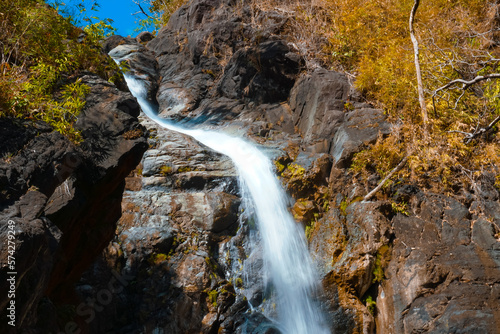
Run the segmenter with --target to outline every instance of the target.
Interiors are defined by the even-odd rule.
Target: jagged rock
[[[301,67],[300,57],[290,51],[287,45],[282,41],[269,41],[260,44],[254,48],[245,49],[241,49],[236,52],[224,70],[224,74],[219,83],[217,88],[218,92],[224,96],[234,99],[238,99],[247,98],[258,103],[278,102],[286,100],[298,74]]]
[[[290,96],[290,106],[292,110],[294,122],[300,132],[306,140],[310,141],[316,139],[331,138],[343,121],[345,110],[344,106],[349,96],[350,86],[345,75],[335,72],[322,69],[318,69],[311,74],[303,75],[295,84]]]
[[[16,226],[17,290],[19,294],[16,299],[17,306],[17,329],[37,329],[38,313],[44,314],[45,310],[37,305],[44,297],[48,306],[70,300],[74,297],[73,286],[83,272],[110,241],[120,214],[120,205],[125,177],[138,163],[147,146],[143,129],[137,121],[138,106],[128,93],[121,92],[111,84],[95,76],[87,75],[80,79],[92,89],[86,99],[86,105],[74,126],[81,131],[84,141],[77,147],[63,136],[40,124],[31,125],[2,120],[3,126],[13,129],[23,127],[9,151],[12,155],[7,159],[3,158],[0,164],[0,181],[5,192],[0,215],[2,223],[1,238],[7,241],[7,221],[12,220]],[[2,266],[0,271],[2,278],[9,271],[4,258],[8,248],[2,242]],[[1,322],[2,332],[8,333],[12,328],[5,328],[7,322]],[[6,297],[7,289],[2,279],[0,289]],[[50,319],[42,319],[48,323],[56,323],[56,314]],[[1,142],[8,142],[2,138],[13,130],[2,132]]]
[[[496,316],[500,308],[498,303],[500,292],[498,285],[500,274],[500,243],[498,237],[500,230],[496,224],[482,217],[472,220],[468,209],[456,200],[442,196],[428,196],[419,204],[418,216],[397,215],[394,220],[394,230],[395,234],[394,251],[389,265],[385,271],[387,278],[380,286],[377,298],[377,329],[385,332],[406,333],[422,329],[434,333],[455,332],[472,333],[492,333],[497,331]],[[495,213],[499,208],[498,203],[495,203]]]
[[[294,123],[306,141],[313,144],[312,152],[327,152],[331,154],[337,167],[345,168],[349,166],[354,154],[360,151],[362,147],[372,143],[376,140],[379,134],[386,135],[390,132],[390,124],[386,122],[386,118],[382,110],[374,109],[365,103],[358,102],[357,92],[351,88],[345,75],[323,69],[317,69],[313,73],[304,75],[297,81],[290,95],[290,105],[293,115]]]
[[[351,163],[354,154],[360,151],[364,147],[375,142],[379,135],[388,135],[391,131],[391,125],[386,121],[386,117],[382,110],[369,108],[356,109],[346,114],[346,118],[342,124],[337,130],[331,144],[330,153],[334,160],[336,166],[342,168],[347,168]]]
[[[36,309],[41,294],[48,284],[56,259],[56,255],[59,250],[59,244],[61,233],[59,229],[42,216],[43,209],[47,201],[47,196],[37,191],[29,191],[7,210],[1,213],[2,224],[0,228],[0,235],[6,241],[1,243],[0,250],[2,266],[0,288],[5,297],[0,300],[0,307],[3,311],[7,308],[9,301],[7,297],[11,284],[6,280],[14,277],[15,287],[15,296],[14,300],[16,304],[15,319],[15,324],[19,326],[32,320],[27,318]],[[7,321],[14,320],[6,318],[2,313],[3,323],[1,327],[4,333],[12,332],[6,325]],[[14,235],[15,253],[8,252],[14,250],[9,246],[8,235]],[[5,265],[13,259],[14,259],[12,269]],[[7,272],[16,272],[16,275],[11,275]],[[10,260],[6,257],[11,254]],[[15,234],[8,233],[13,230]]]
[[[374,327],[374,320],[365,307],[359,301],[373,284],[375,266],[382,247],[389,245],[392,238],[392,229],[388,220],[383,213],[386,209],[378,203],[369,203],[355,202],[345,208],[345,213],[335,208],[329,211],[327,215],[315,224],[310,241],[311,256],[318,267],[318,271],[322,276],[328,290],[330,285],[335,284],[339,289],[334,293],[341,307],[351,311],[347,313],[354,314],[355,324],[360,332],[370,332]]]

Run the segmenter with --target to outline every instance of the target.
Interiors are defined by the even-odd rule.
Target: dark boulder
[[[54,304],[64,303],[74,299],[74,284],[113,237],[117,221],[121,214],[121,201],[125,178],[138,163],[147,147],[144,130],[137,121],[139,107],[129,93],[120,92],[115,86],[96,76],[87,75],[80,79],[92,89],[86,99],[86,105],[74,126],[81,131],[84,141],[79,145],[73,144],[65,137],[40,124],[19,123],[2,120],[2,125],[11,129],[1,133],[0,142],[7,142],[9,134],[17,128],[23,128],[15,138],[10,149],[10,155],[3,157],[0,163],[0,180],[3,191],[0,234],[2,240],[8,240],[9,220],[14,223],[16,231],[16,286],[19,293],[16,298],[17,312],[16,328],[20,330],[38,329],[37,321],[54,324],[58,321],[52,310]],[[6,275],[9,270],[4,261],[8,252],[7,245],[2,242],[0,276],[2,280],[0,288],[2,295],[7,296]],[[2,332],[9,333],[5,320],[0,325]],[[43,314],[52,314],[50,319],[42,319],[37,316]],[[37,307],[41,300],[51,310]],[[2,310],[4,306],[6,299],[2,299]]]
[[[145,31],[140,33],[136,36],[136,41],[139,43],[143,44],[148,42],[155,38],[155,37],[152,33]]]
[[[114,35],[105,39],[101,44],[102,49],[104,53],[108,54],[111,50],[120,45],[134,44],[138,44],[136,40],[132,38],[128,37],[123,37],[119,35]]]
[[[302,65],[301,58],[296,54],[291,52],[288,46],[282,41],[268,41],[251,48],[238,50],[234,55],[227,66],[217,88],[219,93],[227,97],[235,99],[247,98],[258,103],[280,102],[286,100],[298,74]]]
[[[304,75],[297,81],[290,95],[290,104],[293,114],[293,120],[299,131],[305,139],[309,141],[317,139],[331,138],[344,120],[345,111],[344,106],[349,97],[350,86],[345,75],[335,72],[322,69],[317,69],[313,73]]]
[[[335,165],[341,168],[346,168],[350,166],[354,154],[358,152],[363,148],[374,143],[380,135],[388,135],[391,131],[391,124],[386,121],[386,117],[381,109],[361,108],[346,113],[343,123],[338,127],[332,140],[329,153],[332,155]]]

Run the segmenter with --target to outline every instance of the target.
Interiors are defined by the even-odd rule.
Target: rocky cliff
[[[0,148],[2,159],[0,163],[1,203],[1,261],[0,282],[2,317],[1,327],[3,333],[26,331],[45,332],[59,330],[57,323],[65,310],[59,306],[79,300],[74,289],[74,284],[113,238],[117,222],[121,214],[121,205],[126,176],[136,167],[147,147],[145,135],[147,130],[136,120],[140,110],[138,104],[129,93],[120,91],[112,84],[96,76],[89,74],[81,77],[82,82],[90,87],[90,92],[86,98],[86,105],[74,126],[82,132],[83,142],[76,145],[44,123],[6,119],[0,119],[1,133]],[[8,324],[10,314],[15,314],[15,328]],[[15,301],[15,312],[6,310],[11,301]],[[15,291],[15,297],[7,299],[9,291]],[[13,276],[9,272],[15,272],[15,281],[6,281]]]
[[[380,180],[375,174],[363,181],[349,169],[353,155],[398,127],[388,123],[383,112],[366,103],[344,75],[314,65],[287,37],[287,18],[284,12],[260,9],[232,0],[192,0],[176,12],[156,36],[137,40],[115,36],[104,42],[104,50],[125,59],[149,88],[151,102],[159,105],[159,114],[191,127],[217,128],[236,136],[248,137],[275,159],[276,173],[292,198],[292,213],[306,231],[310,252],[322,281],[323,292],[318,298],[334,333],[498,333],[500,309],[500,219],[499,196],[492,177],[485,175],[475,187],[459,189],[453,194],[432,193],[401,180],[373,201],[361,200]],[[11,202],[6,218],[28,216],[30,251],[26,282],[32,291],[47,291],[26,296],[26,327],[39,332],[82,330],[87,333],[278,333],[279,329],[262,314],[272,314],[271,289],[265,277],[255,275],[264,265],[251,212],[242,211],[241,192],[232,162],[184,135],[160,128],[144,116],[139,117],[142,126],[147,129],[149,146],[139,166],[129,174],[140,154],[129,160],[107,152],[117,159],[131,163],[112,164],[107,156],[96,161],[82,159],[65,183],[49,182],[42,175],[58,175],[48,167],[16,183],[18,190],[7,193]],[[121,140],[112,147],[144,149],[144,138],[130,139],[117,129],[110,137]],[[22,133],[23,146],[37,138],[32,128]],[[62,167],[72,163],[53,144],[50,156],[61,155]],[[115,108],[137,111],[137,106],[128,98]],[[123,199],[120,186],[108,187],[128,174]],[[104,147],[88,138],[89,149],[98,152]],[[105,223],[117,218],[120,199],[122,215],[117,225]],[[28,203],[35,203],[42,202],[35,214]],[[87,180],[85,170],[100,175]],[[30,166],[31,158],[17,165]]]

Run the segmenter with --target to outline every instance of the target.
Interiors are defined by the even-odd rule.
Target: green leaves
[[[0,25],[0,51],[2,55],[0,65],[0,116],[40,119],[53,126],[55,130],[76,142],[81,141],[81,136],[73,127],[76,118],[85,105],[85,98],[89,91],[89,87],[83,84],[78,78],[83,71],[89,71],[97,74],[106,79],[114,78],[119,72],[118,66],[106,55],[101,52],[100,41],[113,33],[112,20],[107,20],[94,22],[96,18],[84,16],[84,21],[91,22],[83,31],[72,24],[76,21],[73,17],[62,17],[54,8],[63,8],[64,4],[60,1],[51,2],[53,8],[48,7],[42,0],[18,0],[11,4],[0,2],[0,11],[2,18]],[[82,0],[76,8],[82,18],[86,10]],[[91,9],[98,9],[98,3],[93,1]]]
[[[93,43],[97,43],[105,38],[110,36],[114,34],[117,29],[112,26],[113,20],[109,19],[105,19],[88,25],[84,28],[84,32],[87,34],[87,38]]]

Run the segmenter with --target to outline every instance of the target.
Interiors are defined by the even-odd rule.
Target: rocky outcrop
[[[234,286],[225,278],[216,260],[217,244],[234,233],[238,227],[238,213],[239,203],[236,173],[229,159],[206,149],[189,137],[160,127],[147,118],[142,118],[142,123],[150,130],[149,149],[146,153],[140,166],[127,180],[127,188],[122,204],[123,215],[120,220],[114,242],[110,243],[102,257],[85,276],[77,288],[83,299],[95,298],[115,275],[129,278],[123,290],[113,295],[112,299],[92,320],[83,313],[81,321],[88,322],[91,333],[101,332],[105,329],[119,332],[144,330],[150,332],[161,330],[171,333],[209,331],[221,321],[221,315],[235,300]],[[85,304],[83,311],[91,307]]]
[[[155,37],[145,33],[136,39],[113,36],[103,43],[104,48],[125,61],[149,87],[149,100],[158,104],[160,116],[181,122],[184,126],[213,128],[253,140],[275,160],[276,172],[292,198],[291,213],[304,226],[311,254],[324,288],[317,298],[334,333],[495,332],[498,325],[499,271],[499,195],[490,176],[472,189],[458,189],[454,195],[432,194],[399,179],[374,202],[361,201],[364,195],[376,186],[380,178],[373,173],[363,182],[349,170],[353,156],[392,130],[383,112],[366,103],[343,74],[319,68],[310,70],[283,32],[287,20],[283,12],[265,11],[234,0],[192,0],[179,9]],[[20,267],[27,268],[20,283],[24,308],[20,313],[24,326],[44,332],[79,329],[84,333],[280,333],[273,321],[273,286],[260,274],[265,266],[251,209],[242,202],[236,172],[229,159],[178,133],[163,129],[141,115],[139,120],[149,133],[148,148],[139,166],[129,174],[140,154],[145,148],[143,128],[136,124],[137,106],[128,94],[115,92],[113,86],[89,76],[85,79],[95,89],[87,104],[88,110],[78,123],[86,140],[79,149],[40,123],[29,127],[0,119],[0,127],[6,135],[0,146],[6,168],[0,179],[11,186],[0,193],[8,209],[3,212],[20,227]],[[106,100],[96,99],[97,90],[105,92]],[[121,179],[128,173],[123,199]],[[116,227],[110,222],[118,219],[120,201],[122,215]],[[100,252],[97,262],[90,262]]]
[[[361,220],[365,225],[376,224],[369,233],[362,233],[353,214],[346,232],[344,214],[334,216],[347,241],[347,233],[358,233],[352,248],[347,249],[345,259],[333,269],[331,261],[319,258],[345,252],[345,242],[337,240],[338,250],[320,236],[341,235],[316,232],[333,217],[329,184],[333,179],[330,173],[334,162],[338,168],[347,165],[353,154],[390,131],[383,113],[362,102],[342,74],[319,69],[310,74],[299,75],[304,64],[301,58],[285,40],[275,34],[284,23],[279,14],[260,15],[276,23],[259,39],[254,34],[263,28],[252,24],[249,10],[221,1],[192,1],[174,14],[168,24],[144,47],[133,41],[115,37],[105,44],[117,46],[110,53],[129,59],[129,63],[148,84],[151,95],[155,94],[161,116],[178,120],[190,126],[225,126],[228,132],[249,136],[272,151],[277,160],[277,170],[296,202],[293,208],[294,215],[316,236],[312,243],[324,251],[317,259],[321,264],[325,285],[324,307],[329,310],[332,331],[347,332],[351,330],[368,331],[374,328],[374,319],[360,299],[371,286],[371,270],[375,265],[379,248],[386,244],[391,235],[387,220],[376,223],[378,206],[373,205],[373,219]],[[249,311],[250,304],[254,309],[272,309],[269,283],[257,274],[265,265],[254,239],[256,232],[249,214],[240,215],[236,176],[229,161],[184,136],[160,129],[149,120],[143,118],[142,123],[151,131],[150,146],[139,169],[129,179],[123,206],[124,212],[114,240],[78,286],[81,299],[95,299],[115,276],[128,277],[127,284],[89,317],[79,313],[80,322],[88,323],[91,332],[137,330],[172,332],[266,333],[275,327],[262,313]],[[360,251],[355,247],[369,241],[370,246]],[[376,229],[382,225],[388,230],[381,236]],[[358,257],[365,259],[361,267],[355,269]],[[150,61],[152,53],[159,65]],[[339,153],[332,160],[331,151]],[[157,68],[158,75],[149,74]],[[364,212],[365,207],[360,207],[357,212]],[[86,304],[82,311],[92,307]]]
[[[494,333],[498,331],[499,325],[500,306],[498,302],[500,298],[500,230],[498,223],[499,202],[488,200],[474,201],[468,207],[454,199],[439,195],[425,196],[417,192],[410,197],[412,215],[407,216],[399,214],[392,220],[395,236],[392,258],[385,271],[387,277],[379,287],[377,297],[377,327],[381,332],[406,333],[422,330],[432,333]],[[487,210],[488,216],[480,214],[480,206]]]
[[[139,162],[146,147],[145,130],[137,121],[139,107],[129,93],[120,92],[115,86],[95,76],[87,75],[80,79],[92,89],[86,99],[86,105],[74,127],[82,132],[83,142],[77,146],[45,124],[2,119],[2,127],[7,130],[2,133],[2,159],[0,169],[0,181],[2,185],[1,237],[3,241],[0,251],[2,264],[0,290],[5,297],[10,288],[6,279],[8,272],[16,272],[15,281],[16,328],[7,326],[6,313],[2,313],[1,332],[57,330],[58,314],[54,311],[59,305],[75,300],[74,284],[113,237],[117,221],[121,214],[121,203],[125,177]],[[9,252],[7,240],[10,228],[15,231],[14,252]],[[8,266],[8,254],[16,259],[14,267]],[[9,300],[2,296],[0,307],[4,310]]]

